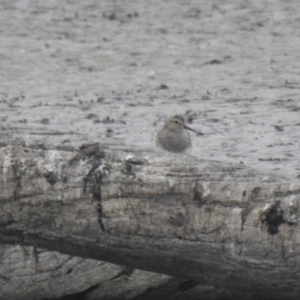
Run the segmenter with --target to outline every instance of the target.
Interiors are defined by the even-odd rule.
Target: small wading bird
[[[184,120],[181,116],[177,115],[173,115],[166,121],[162,129],[158,133],[156,137],[156,146],[161,149],[171,152],[178,153],[185,153],[191,146],[191,140],[190,135],[186,130],[197,132],[185,124]]]

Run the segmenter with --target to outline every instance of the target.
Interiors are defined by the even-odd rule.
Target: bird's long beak
[[[184,128],[191,131],[196,132],[196,131],[185,124],[182,124]]]

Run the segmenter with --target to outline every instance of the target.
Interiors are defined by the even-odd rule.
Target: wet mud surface
[[[204,136],[192,135],[193,145],[192,155],[199,158],[235,162],[296,177],[300,174],[299,136],[300,122],[299,75],[300,37],[299,28],[300,8],[295,1],[162,1],[131,1],[126,4],[122,1],[0,1],[0,15],[2,22],[0,56],[1,67],[0,74],[0,122],[3,135],[7,129],[23,130],[46,129],[55,132],[71,132],[84,135],[86,139],[111,138],[127,143],[154,149],[154,137],[168,115],[182,114],[193,129],[203,132]]]

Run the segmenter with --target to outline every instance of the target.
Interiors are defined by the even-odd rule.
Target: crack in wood
[[[251,205],[250,205],[246,206],[246,207],[242,209],[241,214],[241,230],[242,232],[244,230],[244,226],[247,218],[252,209]]]
[[[81,160],[83,161],[87,159],[92,159],[93,162],[97,162],[103,160],[101,159],[105,158],[105,151],[104,151],[101,149],[99,144],[98,143],[96,144],[88,144],[90,145],[83,144],[80,148],[79,153],[71,159],[69,160],[69,164],[71,165],[75,165]]]
[[[108,280],[110,281],[115,280],[123,276],[130,276],[134,271],[134,269],[129,267],[124,267],[118,274]]]
[[[15,184],[14,195],[14,200],[18,200],[20,199],[20,195],[21,185],[22,175],[20,170],[20,166],[17,161],[12,165],[12,167],[14,180]]]
[[[87,175],[83,179],[83,191],[85,194],[88,186],[93,196],[92,198],[97,202],[98,222],[102,231],[105,231],[103,220],[102,191],[102,172],[98,169],[102,164],[102,160],[105,156],[105,152],[100,149],[100,145],[98,144],[86,145],[82,145],[78,154],[69,161],[69,165],[74,165],[78,164],[80,160],[84,161],[88,159],[92,166]],[[92,185],[88,185],[89,182]]]
[[[83,192],[86,193],[87,183],[92,183],[92,185],[90,186],[92,194],[93,194],[93,200],[97,201],[98,221],[99,224],[102,231],[106,231],[103,222],[103,216],[102,195],[102,172],[99,170],[95,171],[101,166],[101,161],[98,165],[94,166],[84,178],[84,185]]]
[[[262,187],[256,187],[252,190],[251,194],[250,199],[253,200],[257,198],[258,196],[258,195],[262,189],[260,188]]]
[[[274,192],[274,196],[277,197],[285,197],[294,195],[298,195],[300,194],[300,190],[290,191],[289,190],[284,192],[282,191],[278,191]]]
[[[99,170],[94,176],[95,181],[93,193],[93,199],[95,199],[97,201],[98,205],[97,209],[98,213],[98,222],[102,231],[106,231],[105,230],[104,224],[102,218],[103,218],[103,214],[102,195],[102,174]]]
[[[179,292],[185,292],[192,289],[200,284],[199,282],[191,280],[186,280],[188,281],[184,281],[179,284],[178,289]]]

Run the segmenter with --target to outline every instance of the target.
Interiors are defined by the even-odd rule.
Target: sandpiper
[[[170,152],[181,153],[185,153],[191,146],[191,140],[190,135],[186,130],[197,132],[185,124],[184,120],[181,116],[177,115],[173,115],[166,121],[162,129],[158,133],[156,137],[156,145],[157,147]]]

